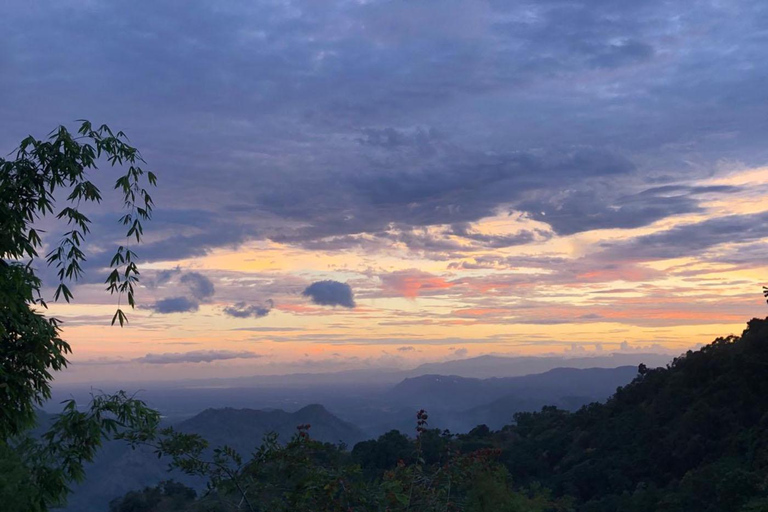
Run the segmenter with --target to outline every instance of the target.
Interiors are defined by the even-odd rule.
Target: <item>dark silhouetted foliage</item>
[[[106,124],[94,130],[90,122],[84,120],[75,135],[61,125],[42,141],[30,136],[22,140],[12,159],[0,159],[0,496],[5,510],[30,512],[46,510],[65,501],[71,483],[84,479],[84,463],[92,460],[103,439],[112,436],[125,436],[139,442],[156,426],[160,415],[123,393],[95,397],[87,410],[81,411],[70,401],[41,439],[30,436],[37,414],[37,407],[50,398],[53,373],[66,368],[70,345],[60,337],[59,320],[44,316],[43,282],[36,270],[40,257],[37,251],[44,246],[42,231],[34,225],[42,218],[51,215],[66,225],[67,230],[57,243],[49,243],[50,250],[45,257],[46,263],[57,270],[57,282],[53,300],[74,298],[68,284],[83,277],[86,258],[84,242],[89,235],[91,220],[81,211],[86,202],[102,202],[101,192],[89,178],[89,172],[95,171],[100,160],[124,168],[114,185],[126,211],[119,221],[125,228],[123,236],[138,243],[143,233],[142,221],[150,219],[153,203],[144,185],[156,184],[155,174],[142,170],[143,161],[137,149],[131,146],[122,132],[114,133]],[[134,286],[138,281],[137,256],[126,244],[117,248],[110,262],[103,265],[111,269],[105,282],[107,291],[125,298],[130,308],[135,306]],[[111,323],[125,324],[126,316],[119,304]]]

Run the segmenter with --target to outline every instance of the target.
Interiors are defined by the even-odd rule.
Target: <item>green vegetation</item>
[[[639,376],[629,385],[622,388],[605,404],[592,404],[571,415],[547,407],[539,413],[516,415],[516,424],[491,437],[488,443],[505,447],[501,460],[520,483],[536,481],[553,490],[556,494],[573,496],[582,510],[591,512],[649,510],[719,512],[767,510],[768,482],[768,320],[751,320],[741,337],[720,338],[698,351],[691,351],[674,361],[668,368],[649,370],[641,366]]]
[[[270,436],[249,461],[244,461],[231,448],[221,448],[208,457],[207,444],[197,436],[166,431],[157,451],[173,457],[172,464],[190,473],[212,476],[210,490],[198,499],[175,500],[176,510],[193,511],[267,510],[324,511],[466,511],[695,512],[768,512],[768,320],[754,319],[740,337],[719,338],[699,351],[690,351],[665,368],[649,369],[641,365],[636,379],[605,402],[588,405],[573,413],[546,406],[540,412],[516,414],[514,423],[494,432],[482,425],[462,436],[427,428],[425,412],[420,412],[415,440],[395,431],[356,445],[351,451],[310,440],[307,425],[283,448]],[[148,512],[167,509],[137,506],[137,496],[157,495],[158,489],[152,488],[112,502],[112,512]]]
[[[323,511],[332,512],[366,511],[473,512],[542,512],[553,509],[553,504],[540,488],[520,493],[513,489],[507,471],[496,459],[496,450],[481,450],[466,454],[434,451],[440,447],[449,448],[451,436],[424,429],[426,415],[422,412],[421,431],[415,441],[394,432],[381,437],[380,442],[408,446],[408,461],[397,460],[376,471],[374,476],[367,476],[356,461],[360,453],[350,453],[342,447],[312,440],[309,435],[310,425],[299,426],[298,432],[284,447],[277,443],[277,435],[267,436],[252,458],[245,462],[232,448],[224,447],[208,452],[207,443],[198,436],[164,431],[157,451],[173,458],[171,465],[191,474],[210,476],[209,491],[196,500],[192,491],[188,490],[185,499],[165,499],[166,484],[131,493],[111,503],[110,512],[157,512],[171,510],[194,512],[226,512],[239,510],[265,512]]]
[[[38,250],[43,246],[42,231],[33,224],[48,215],[53,215],[58,194],[65,194],[65,206],[56,210],[55,219],[66,222],[67,231],[46,256],[47,263],[57,269],[58,283],[53,298],[69,301],[74,297],[67,284],[84,276],[82,264],[87,258],[82,246],[90,230],[90,220],[79,208],[85,203],[102,201],[101,191],[87,178],[100,159],[125,168],[125,173],[116,180],[115,188],[120,193],[126,212],[120,219],[127,238],[140,242],[143,231],[142,221],[150,219],[153,203],[142,183],[156,184],[155,175],[140,168],[142,160],[138,150],[128,144],[122,131],[115,134],[106,125],[94,130],[88,121],[83,121],[76,135],[61,126],[44,141],[31,136],[23,140],[11,160],[0,159],[0,405],[0,500],[5,510],[42,511],[65,501],[71,482],[83,480],[85,463],[92,460],[103,439],[110,436],[125,437],[134,443],[144,440],[160,420],[158,413],[122,393],[95,397],[87,411],[79,411],[71,401],[42,436],[30,436],[37,414],[36,408],[49,398],[53,373],[66,367],[71,346],[60,337],[59,320],[44,315],[43,283],[35,268],[39,260]],[[135,252],[120,245],[111,260],[106,285],[110,293],[125,296],[130,307],[135,306],[134,285],[139,280]],[[127,318],[119,306],[111,322],[123,325]]]

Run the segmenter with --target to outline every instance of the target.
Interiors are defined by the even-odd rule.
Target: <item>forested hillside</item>
[[[605,403],[595,403],[572,413],[546,406],[541,412],[516,414],[514,423],[494,432],[482,425],[467,434],[457,436],[428,427],[426,414],[420,412],[415,440],[397,432],[357,444],[351,452],[308,440],[305,428],[287,447],[266,446],[250,461],[236,468],[233,479],[223,479],[217,490],[196,501],[171,485],[173,496],[158,488],[144,490],[112,503],[113,512],[165,510],[235,510],[249,499],[246,510],[410,510],[634,512],[754,512],[768,509],[768,320],[754,319],[740,337],[728,336],[678,358],[666,368],[649,369],[641,365],[636,380],[619,390]]]
[[[768,320],[752,320],[741,337],[731,336],[719,339],[701,349],[678,358],[667,368],[651,370],[640,368],[640,375],[633,383],[620,389],[606,404],[593,404],[571,414],[548,408],[539,413],[516,414],[516,423],[489,437],[489,443],[504,447],[502,459],[517,483],[540,482],[558,494],[573,496],[585,511],[613,511],[652,510],[709,511],[768,510],[768,503],[765,499],[768,470]]]

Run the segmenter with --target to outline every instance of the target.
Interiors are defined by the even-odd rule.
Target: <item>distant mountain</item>
[[[516,377],[479,379],[456,376],[428,375],[406,379],[394,387],[389,394],[390,398],[400,403],[432,409],[455,409],[472,407],[493,402],[503,397],[513,395],[522,399],[552,401],[568,396],[581,396],[599,400],[607,398],[620,386],[627,384],[637,375],[637,366],[623,366],[616,368],[591,368],[587,369],[565,368],[557,368],[539,374]]]
[[[647,353],[611,353],[604,355],[577,357],[553,356],[532,357],[528,356],[500,356],[490,355],[425,364],[412,369],[382,368],[371,368],[319,373],[297,373],[277,375],[255,375],[242,377],[191,379],[168,381],[141,381],[141,388],[158,392],[165,390],[176,391],[193,388],[205,393],[214,392],[218,389],[258,389],[263,392],[278,390],[283,393],[293,391],[300,393],[310,390],[316,391],[315,401],[327,403],[318,396],[329,390],[338,391],[344,390],[351,395],[381,390],[406,378],[430,374],[451,375],[474,378],[509,377],[541,373],[558,367],[581,368],[613,368],[621,366],[637,366],[642,363],[651,368],[664,366],[672,361],[673,357],[669,354]],[[54,387],[54,399],[65,399],[71,396],[88,396],[94,387],[107,391],[136,388],[137,382],[106,381],[99,382],[59,384]]]
[[[310,424],[310,436],[320,441],[336,443],[342,442],[350,446],[366,438],[365,434],[355,426],[339,419],[320,405],[309,405],[293,413],[289,413],[282,410],[220,409],[208,409],[193,417],[174,426],[179,431],[198,434],[207,439],[212,447],[226,444],[236,449],[246,458],[259,446],[264,435],[270,432],[278,433],[280,441],[286,442],[296,431],[297,425]],[[178,473],[167,473],[167,460],[160,460],[147,448],[132,450],[122,443],[109,442],[87,470],[87,479],[82,485],[77,486],[65,510],[72,512],[103,512],[107,510],[109,501],[130,491],[157,484],[160,480],[172,477],[189,485],[200,487],[205,483],[201,480],[192,479]]]
[[[312,438],[324,442],[343,443],[349,446],[367,438],[364,432],[357,427],[340,419],[329,412],[322,405],[311,404],[291,414],[282,410],[265,411],[261,410],[225,408],[221,409],[208,409],[194,417],[180,423],[176,427],[179,431],[199,434],[213,446],[226,444],[245,454],[249,453],[260,444],[263,437],[270,432],[275,432],[284,443],[296,432],[296,427],[301,424],[311,424],[309,432]]]
[[[430,416],[430,426],[450,430],[456,433],[467,432],[479,424],[485,424],[491,428],[498,428],[511,422],[515,413],[540,410],[544,406],[553,405],[559,408],[572,411],[592,402],[605,400],[619,387],[630,383],[637,374],[637,366],[625,366],[617,368],[592,368],[586,369],[558,368],[539,374],[518,377],[478,379],[455,376],[429,375],[406,379],[391,389],[387,396],[392,403],[411,405],[411,410],[405,415],[393,415],[389,418],[390,426],[411,433],[414,424],[413,413],[417,408],[426,408]]]
[[[598,368],[614,368],[622,366],[632,366],[636,368],[639,364],[644,364],[650,368],[662,367],[671,362],[673,357],[667,354],[647,353],[612,353],[604,356],[594,356],[571,358],[555,356],[539,357],[527,357],[485,356],[435,363],[427,363],[405,372],[408,377],[412,377],[431,374],[452,375],[471,378],[511,377],[543,373],[553,369],[565,367],[577,369]]]

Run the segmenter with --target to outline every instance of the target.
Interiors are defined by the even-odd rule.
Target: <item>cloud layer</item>
[[[414,228],[478,221],[504,207],[524,212],[564,235],[595,229],[640,227],[672,216],[700,211],[703,192],[680,182],[712,173],[712,162],[735,157],[747,163],[763,163],[768,155],[764,143],[766,100],[763,65],[765,47],[757,37],[766,8],[761,2],[675,4],[654,0],[635,6],[625,3],[543,1],[536,5],[462,0],[419,2],[418,6],[380,1],[354,3],[338,0],[320,6],[312,1],[235,3],[222,10],[202,1],[189,2],[183,14],[148,0],[128,5],[99,3],[77,11],[55,2],[8,7],[3,20],[8,37],[0,64],[0,104],[8,115],[0,134],[0,146],[9,148],[27,132],[86,114],[119,120],[174,189],[174,194],[161,192],[155,228],[165,231],[143,249],[144,260],[179,260],[253,240],[269,239],[314,247],[390,240],[392,226],[398,227],[404,244],[419,249],[419,240],[406,236]],[[460,235],[485,244],[523,244],[537,237],[531,232],[496,240]],[[662,192],[667,185],[684,187],[674,194]]]
[[[208,363],[221,360],[242,359],[253,359],[263,357],[255,353],[244,351],[214,350],[201,350],[182,353],[149,353],[142,357],[132,360],[135,362],[147,364],[170,364],[193,363]]]

